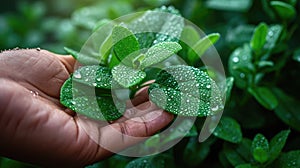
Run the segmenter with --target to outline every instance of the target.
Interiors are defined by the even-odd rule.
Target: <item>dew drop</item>
[[[78,79],[80,79],[82,77],[80,73],[81,72],[75,71],[74,75],[73,76]]]
[[[207,85],[206,88],[209,88],[207,89],[211,88],[211,85]]]
[[[239,58],[238,57],[234,57],[233,60],[234,63],[238,63],[239,62]]]
[[[216,112],[219,108],[218,104],[217,106],[211,108],[211,110],[215,112],[215,110]]]
[[[97,85],[97,83],[92,83],[92,84],[95,88]]]

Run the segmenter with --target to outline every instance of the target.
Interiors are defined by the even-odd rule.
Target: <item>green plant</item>
[[[61,93],[61,103],[66,106],[75,111],[95,119],[110,120],[115,120],[119,118],[125,110],[125,101],[117,95],[118,90],[129,89],[131,99],[135,92],[144,87],[143,83],[149,81],[148,75],[153,73],[152,66],[162,62],[175,54],[182,49],[178,41],[181,33],[184,28],[183,20],[180,16],[175,17],[172,15],[164,16],[162,12],[166,12],[178,14],[178,11],[172,8],[163,7],[152,12],[148,11],[141,18],[126,25],[130,28],[119,25],[114,26],[110,34],[102,44],[99,44],[99,48],[107,51],[102,54],[100,53],[91,59],[89,55],[82,57],[77,53],[70,49],[66,48],[82,64],[66,82],[62,88]],[[156,75],[154,83],[150,85],[149,90],[150,99],[160,107],[174,114],[185,116],[210,116],[222,110],[223,109],[221,93],[218,86],[210,76],[203,70],[184,65],[169,66]],[[190,62],[197,61],[195,54],[192,49],[202,54],[212,45],[211,38],[213,42],[217,41],[213,38],[218,34],[212,34],[196,42],[192,48],[186,45],[186,51],[185,55],[193,55]],[[159,32],[145,32],[134,34],[133,32],[138,30],[137,26],[144,28],[155,25]],[[80,85],[72,93],[72,81]],[[99,109],[94,104],[93,93],[96,97]],[[113,44],[108,48],[103,48],[109,41]],[[100,61],[100,65],[88,65],[91,64],[96,64]],[[113,98],[117,103],[115,108]],[[92,92],[96,86],[96,93]],[[101,60],[93,62],[90,60]],[[155,20],[152,23],[148,20]]]

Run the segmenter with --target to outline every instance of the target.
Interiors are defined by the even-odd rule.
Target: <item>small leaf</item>
[[[282,168],[280,167],[285,168],[299,168],[300,166],[300,150],[296,150],[292,151],[285,153],[281,155],[280,156],[277,162],[276,161],[276,166]]]
[[[296,14],[296,12],[295,8],[291,5],[287,3],[280,1],[271,1],[271,5],[275,10],[280,18],[284,20],[289,20],[294,18]]]
[[[206,1],[206,6],[209,8],[223,10],[234,11],[238,11],[242,12],[250,10],[249,9],[252,5],[252,0],[210,0]]]
[[[230,77],[226,78],[226,90],[225,88],[226,92],[226,100],[229,100],[230,98],[232,88],[234,84],[234,78],[233,77]]]
[[[218,125],[214,131],[213,134],[214,135],[217,137],[229,142],[236,143],[238,143],[242,141],[242,133],[241,128],[238,122],[232,118],[228,117],[222,117]]]
[[[112,33],[112,37],[114,45],[114,51],[118,59],[121,61],[125,61],[125,62],[124,63],[129,66],[131,65],[132,61],[133,58],[128,58],[127,59],[128,56],[132,57],[130,55],[138,51],[139,51],[140,47],[139,48],[139,43],[136,38],[134,34],[128,29],[122,26],[115,26],[113,29]],[[126,61],[124,59],[127,57]]]
[[[269,157],[269,144],[267,139],[261,134],[257,134],[254,138],[252,142],[252,153],[255,160],[261,163],[263,163],[267,161]]]
[[[79,56],[79,52],[76,51],[67,47],[64,47],[64,49],[67,53],[71,55],[77,60]]]
[[[273,50],[276,45],[276,44],[278,41],[280,36],[283,29],[284,28],[280,25],[271,25],[273,26],[269,26],[268,33],[266,39],[265,49],[269,50],[269,51]]]
[[[221,35],[217,33],[213,33],[206,36],[198,41],[188,52],[188,57],[189,55],[190,62],[195,63],[209,48],[219,40],[220,36]]]
[[[95,89],[91,87],[85,85],[77,84],[72,84],[72,78],[68,78],[70,79],[66,80],[61,89],[61,93],[60,102],[65,106],[76,112],[97,120],[106,120],[110,121],[115,120],[121,117],[125,110],[125,103],[120,101],[116,101],[116,106],[112,97],[102,97],[95,94]]]
[[[150,66],[158,63],[161,62],[166,59],[178,52],[178,51],[182,49],[180,45],[178,43],[174,42],[162,42],[155,45],[148,49],[148,50],[145,54],[144,58],[141,60],[140,64],[140,68],[143,69]]]
[[[135,85],[139,84],[146,76],[146,73],[142,71],[120,64],[121,65],[116,66],[112,69],[112,73],[113,79],[117,81],[120,85],[126,88],[128,88]]]
[[[299,48],[294,52],[293,57],[293,59],[298,62],[300,62],[300,48]]]
[[[83,66],[79,68],[76,70],[75,71],[73,75],[73,80],[80,83],[93,87],[101,88],[106,89],[111,89],[112,75],[110,68],[94,65],[90,66]]]
[[[269,162],[271,162],[275,160],[279,155],[285,144],[289,134],[290,134],[290,130],[284,130],[286,131],[282,131],[273,137],[270,142],[270,157]]]
[[[259,60],[258,65],[259,68],[270,67],[274,66],[274,63],[271,61],[260,61]]]
[[[251,48],[257,53],[260,53],[262,48],[263,48],[266,42],[266,38],[268,31],[268,26],[264,23],[260,23],[256,28],[253,35],[251,40],[250,43]]]
[[[265,87],[256,87],[254,88],[250,88],[248,89],[249,93],[251,93],[261,105],[265,107],[266,109],[271,110],[275,109],[277,107],[278,103],[278,101],[275,95],[273,94],[269,88]]]
[[[221,94],[219,89],[215,82],[210,78],[206,72],[190,66],[179,65],[177,66],[172,66],[165,69],[160,72],[157,77],[155,83],[151,84],[149,91],[150,100],[158,106],[172,113],[184,116],[209,116],[215,114],[220,111],[223,110],[224,106],[221,99]]]
[[[184,27],[181,35],[181,41],[182,41],[188,45],[191,46],[195,45],[200,39],[200,35],[199,34],[195,28],[189,25],[188,25]]]
[[[251,49],[249,45],[246,44],[242,47],[238,48],[235,50],[233,52],[230,56],[228,65],[230,74],[234,77],[235,81],[235,83],[238,87],[243,89],[247,86],[248,80],[248,79],[251,75],[251,71],[254,69],[254,65],[252,63],[252,54]]]
[[[275,94],[278,99],[279,103],[276,109],[275,110],[275,114],[285,123],[291,127],[299,131],[300,131],[300,127],[299,122],[300,124],[300,115],[299,108],[300,110],[300,105],[299,101],[293,98],[286,94],[282,91],[278,89],[273,89],[274,94]]]

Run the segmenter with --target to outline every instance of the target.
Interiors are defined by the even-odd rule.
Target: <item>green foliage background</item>
[[[58,53],[64,53],[63,46],[79,50],[91,33],[95,26],[100,25],[99,21],[103,19],[114,19],[122,15],[166,5],[171,5],[180,10],[183,16],[199,26],[207,34],[220,32],[221,38],[215,45],[223,62],[228,77],[232,76],[227,81],[234,81],[231,94],[228,98],[223,117],[213,136],[203,143],[198,143],[197,138],[204,120],[199,118],[190,133],[174,147],[162,154],[143,158],[130,158],[117,155],[89,167],[196,167],[237,167],[241,168],[256,167],[300,167],[299,159],[300,155],[300,98],[298,89],[300,72],[300,45],[298,39],[300,35],[299,29],[300,17],[300,2],[296,0],[283,0],[279,1],[267,0],[188,0],[184,1],[176,0],[121,0],[112,2],[108,0],[92,0],[78,1],[68,0],[28,1],[17,0],[3,3],[0,8],[0,49],[3,50],[17,47],[24,48],[40,47]],[[0,168],[9,167],[19,168],[26,167],[36,167],[11,160],[7,158],[0,158]],[[161,141],[159,137],[155,136],[146,142],[147,150],[154,149],[153,142]],[[169,138],[170,141],[176,139],[176,132],[173,137]]]

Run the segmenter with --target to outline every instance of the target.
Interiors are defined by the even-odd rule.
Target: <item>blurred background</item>
[[[230,99],[227,104],[224,114],[238,123],[244,139],[251,139],[260,132],[270,139],[277,133],[285,129],[292,129],[287,143],[283,151],[297,151],[292,155],[296,158],[300,158],[299,134],[300,126],[299,86],[300,82],[299,77],[300,48],[299,41],[300,33],[298,28],[299,20],[299,2],[295,0],[283,0],[275,2],[271,0],[113,0],[45,0],[41,1],[33,0],[2,0],[0,8],[0,50],[6,50],[16,48],[34,48],[38,47],[57,53],[65,54],[64,47],[68,47],[78,51],[91,34],[95,26],[103,19],[114,19],[120,16],[134,12],[157,8],[163,5],[173,6],[179,10],[183,17],[193,22],[207,34],[212,33],[220,33],[221,38],[215,45],[223,62],[228,77],[233,75],[235,82]],[[206,167],[238,167],[239,163],[245,167],[265,167],[272,166],[279,168],[284,159],[272,164],[261,163],[253,158],[242,158],[243,162],[237,163],[233,160],[239,160],[238,156],[244,154],[240,148],[237,155],[229,139],[216,136],[202,144],[196,143],[197,131],[201,131],[195,123],[196,134],[186,138],[167,153],[164,166],[159,166],[153,163],[151,167]],[[257,26],[263,22],[269,25],[279,24],[283,29],[274,47],[270,51],[271,58],[259,63],[263,68],[253,72],[259,82],[255,83],[252,89],[262,86],[279,88],[285,93],[279,92],[274,96],[279,105],[283,96],[287,100],[284,107],[280,106],[281,109],[273,108],[268,108],[268,103],[272,105],[269,100],[274,98],[271,91],[261,93],[250,91],[242,83],[248,80],[243,78],[241,74],[251,73],[241,68],[237,70],[231,67],[229,62],[235,49],[249,43]],[[116,155],[110,159],[89,167],[148,167],[133,163],[126,165],[134,159]],[[0,158],[0,168],[11,168],[36,167],[6,158]],[[294,119],[286,117],[290,114]],[[156,160],[147,158],[149,162]],[[249,64],[256,63],[250,60]],[[235,70],[239,75],[236,75]]]

